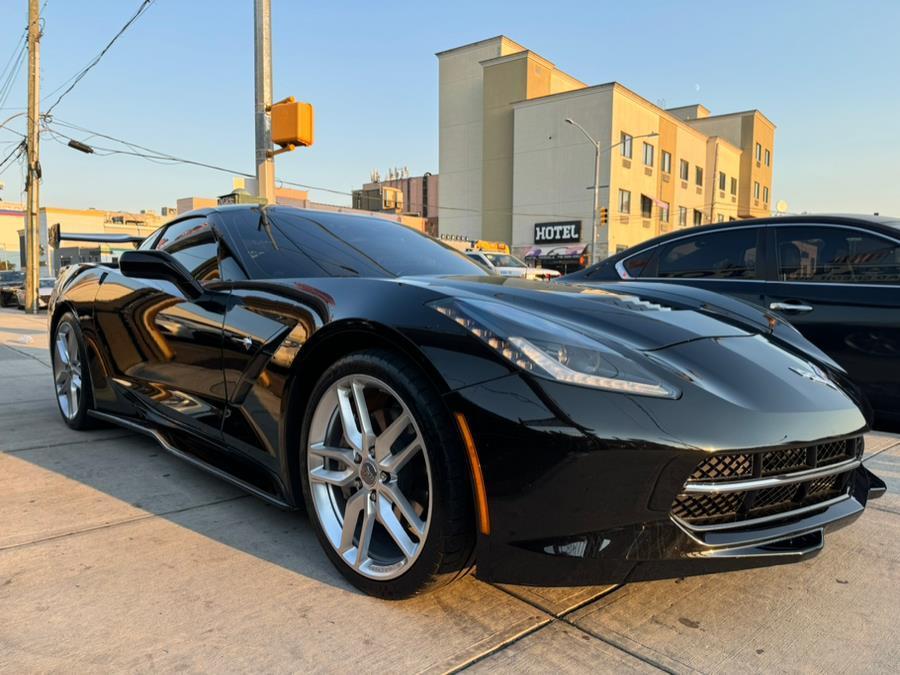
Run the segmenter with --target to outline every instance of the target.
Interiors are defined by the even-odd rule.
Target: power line
[[[131,17],[106,45],[88,64],[58,87],[47,95],[46,98],[52,97],[58,91],[64,87],[66,87],[53,104],[47,108],[45,115],[48,115],[61,101],[85,76],[98,63],[114,44],[143,13],[144,13],[155,0],[143,0],[136,11]]]
[[[9,161],[11,166],[15,159],[13,158],[18,152],[20,156],[25,148],[25,141],[23,140],[15,147],[12,150],[3,160],[0,160],[0,171],[5,171],[4,167]]]
[[[23,38],[15,50],[13,55],[4,70],[2,76],[3,80],[0,86],[0,106],[4,105],[9,96],[25,62],[26,50],[26,40]]]

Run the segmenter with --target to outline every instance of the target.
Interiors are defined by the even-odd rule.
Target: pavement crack
[[[249,493],[221,499],[163,512],[155,513],[148,513],[90,527],[72,530],[20,543],[0,546],[0,554],[11,550],[15,550],[65,538],[92,533],[155,518],[162,518],[198,509],[225,503],[250,498]]]
[[[63,441],[6,450],[0,448],[0,453],[11,455],[35,450],[50,449],[66,446],[75,446],[87,444],[94,444],[100,442],[119,440],[133,438],[146,438],[131,432],[126,432],[119,435],[110,436],[101,438],[93,438],[77,441]]]

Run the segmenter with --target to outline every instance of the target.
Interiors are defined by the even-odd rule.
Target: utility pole
[[[28,68],[27,133],[26,137],[27,151],[26,207],[25,224],[26,268],[25,288],[26,312],[37,314],[40,271],[39,183],[41,173],[39,157],[40,74],[39,67],[40,19],[39,0],[29,0],[29,17],[27,43],[29,59]]]
[[[255,91],[255,133],[257,194],[271,204],[275,204],[275,169],[273,155],[271,124],[272,88],[271,21],[271,0],[254,0]]]

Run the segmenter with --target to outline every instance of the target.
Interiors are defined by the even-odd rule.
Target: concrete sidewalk
[[[172,457],[146,439],[115,428],[83,433],[70,431],[59,418],[51,387],[45,318],[0,309],[0,551],[0,672],[237,671],[272,672],[421,671],[582,672],[672,671],[676,672],[797,671],[888,672],[900,669],[896,619],[900,611],[900,437],[872,434],[867,440],[868,465],[891,484],[891,492],[870,507],[857,523],[829,536],[824,552],[808,563],[732,574],[610,587],[546,589],[488,585],[471,578],[428,597],[396,603],[373,600],[355,591],[332,569],[303,514],[280,512]]]

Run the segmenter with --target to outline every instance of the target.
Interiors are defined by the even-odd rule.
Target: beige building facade
[[[608,211],[608,220],[596,233],[597,258],[602,258],[664,232],[705,223],[770,214],[775,126],[758,110],[715,116],[700,104],[664,110],[617,82],[589,86],[557,68],[553,63],[502,36],[439,53],[439,139],[441,187],[439,206],[441,234],[504,241],[520,252],[538,245],[591,243],[595,148],[567,118],[579,123],[600,145],[600,206]],[[548,231],[559,235],[547,241]]]

